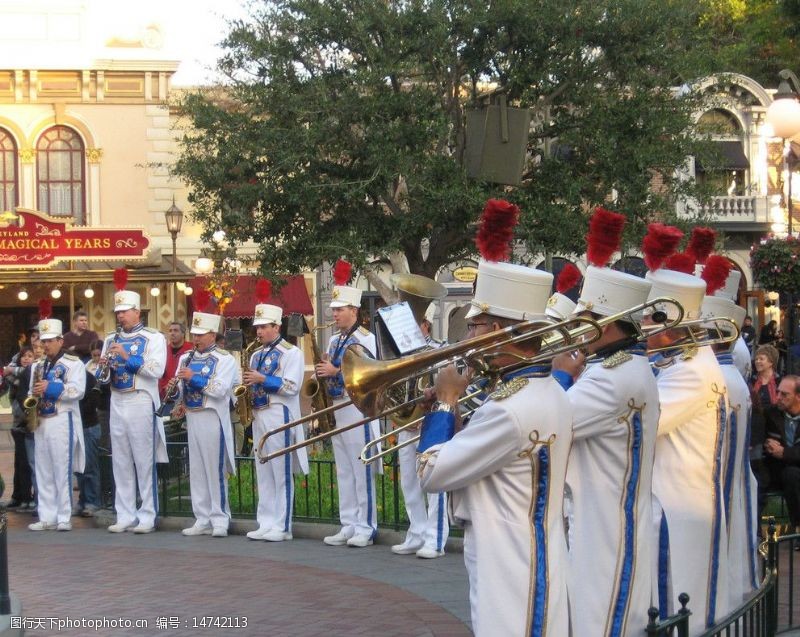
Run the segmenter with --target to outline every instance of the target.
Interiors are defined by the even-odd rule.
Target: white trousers
[[[225,465],[226,452],[223,426],[216,412],[210,409],[204,409],[197,412],[187,412],[187,421],[190,485],[192,508],[198,525],[224,529],[228,529],[231,514],[228,499],[228,477]]]
[[[38,515],[41,522],[49,524],[66,523],[70,521],[72,506],[72,483],[73,463],[72,440],[75,425],[70,412],[49,418],[40,418],[40,424],[35,433],[35,468],[38,499]]]
[[[151,397],[145,391],[135,391],[127,393],[113,392],[110,407],[110,432],[112,447],[112,465],[115,484],[115,508],[118,525],[131,526],[137,522],[144,527],[154,526],[158,508],[158,496],[155,454],[157,433],[154,407]],[[137,483],[141,502],[140,508],[136,509],[136,495]]]
[[[256,517],[260,531],[277,530],[291,534],[294,497],[294,483],[292,462],[293,454],[285,454],[266,463],[255,461],[258,491],[258,502]],[[253,441],[259,441],[262,436],[292,419],[288,407],[280,404],[275,404],[265,409],[255,411],[253,426]],[[294,442],[291,429],[268,438],[265,445],[265,453],[269,454],[281,450]]]
[[[347,536],[362,535],[373,537],[377,531],[377,518],[375,481],[376,463],[365,465],[359,457],[364,445],[372,439],[373,431],[369,423],[347,432],[335,435],[332,439],[336,471],[339,499],[340,519],[342,530]],[[339,428],[364,418],[355,406],[351,405],[336,411],[336,426]],[[342,401],[337,399],[334,404]]]
[[[449,526],[447,514],[447,496],[445,492],[427,494],[427,507],[416,468],[416,444],[409,444],[398,451],[401,487],[409,520],[409,528],[406,535],[406,542],[423,543],[425,547],[438,551],[443,551],[449,533]],[[418,431],[405,430],[398,433],[398,442],[402,443],[418,435]]]

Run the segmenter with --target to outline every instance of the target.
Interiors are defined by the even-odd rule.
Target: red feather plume
[[[201,312],[206,312],[209,304],[211,300],[211,295],[209,291],[205,289],[201,289],[194,292],[193,297],[193,305],[195,310]]]
[[[659,269],[663,264],[665,260],[675,252],[684,233],[677,228],[660,223],[651,223],[648,227],[648,234],[643,238],[642,249],[645,263],[650,271]]]
[[[556,291],[562,294],[574,287],[580,280],[582,275],[577,267],[571,263],[567,263],[561,270],[556,281]]]
[[[256,284],[255,289],[255,296],[257,303],[264,304],[270,299],[272,292],[272,285],[270,281],[266,279],[259,279]]]
[[[719,255],[712,255],[707,258],[701,277],[706,281],[707,287],[706,295],[711,295],[715,292],[723,287],[732,268],[732,263],[726,258]]]
[[[51,317],[52,313],[52,304],[51,299],[43,298],[38,301],[39,318],[43,320]]]
[[[688,274],[694,274],[695,264],[696,263],[694,255],[687,252],[682,252],[671,255],[667,258],[664,267],[670,270],[682,272]]]
[[[333,271],[333,277],[335,285],[346,285],[350,280],[352,273],[352,265],[348,262],[342,259],[339,259],[334,266]]]
[[[621,240],[626,216],[597,206],[590,220],[589,231],[586,237],[587,245],[587,259],[590,264],[599,267],[605,267],[609,261],[614,252],[618,250]]]
[[[685,252],[694,256],[697,263],[704,264],[706,260],[713,250],[716,238],[716,232],[712,229],[708,227],[694,227],[689,242]]]
[[[514,228],[518,223],[520,211],[517,206],[507,201],[499,199],[489,199],[486,204],[481,215],[479,228],[475,239],[475,243],[483,259],[490,261],[507,261],[511,256]]]
[[[113,273],[113,280],[116,290],[120,291],[125,289],[128,279],[128,273],[127,269],[123,267],[115,269]]]

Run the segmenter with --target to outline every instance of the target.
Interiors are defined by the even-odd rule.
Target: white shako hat
[[[662,297],[672,298],[681,304],[684,309],[683,321],[701,318],[701,309],[707,286],[705,281],[698,277],[681,272],[663,269],[646,272],[646,278],[652,285],[646,300]],[[665,311],[669,320],[677,318],[677,309],[671,304],[656,309]]]
[[[432,324],[435,316],[436,307],[435,303],[431,302],[428,306],[425,311],[424,320]]]
[[[478,275],[475,294],[465,318],[469,319],[482,313],[514,320],[534,320],[547,318],[545,312],[552,287],[554,277],[551,273],[521,265],[481,260],[478,266]]]
[[[140,309],[140,296],[138,293],[128,290],[119,290],[114,293],[114,312],[124,311],[131,309]]]
[[[254,326],[272,324],[280,325],[282,318],[282,308],[279,306],[268,304],[258,304],[255,306],[254,317],[252,324]]]
[[[715,296],[706,296],[703,301],[701,309],[701,314],[703,321],[708,320],[708,322],[703,324],[704,327],[715,327],[711,319],[720,318],[729,318],[741,329],[746,314],[746,310],[736,304],[731,300],[723,297],[714,295]]]
[[[736,303],[738,298],[740,281],[741,279],[741,272],[733,267],[727,277],[727,278],[723,287],[715,292],[713,296],[726,298]]]
[[[545,312],[547,316],[558,321],[565,321],[574,311],[576,306],[575,302],[565,295],[559,292],[555,292],[548,300]]]
[[[646,302],[652,286],[651,280],[605,267],[598,267],[591,265],[586,270],[580,295],[575,310],[575,314],[586,310],[601,316],[611,316]]]
[[[63,334],[63,330],[62,321],[58,319],[48,318],[47,319],[43,319],[38,322],[37,328],[39,332],[39,340],[47,340],[61,337]]]
[[[216,334],[219,331],[221,319],[220,315],[201,312],[194,312],[193,314],[190,332],[191,334],[200,335],[212,332]]]
[[[329,305],[330,308],[344,307],[348,306],[359,307],[361,302],[362,290],[356,287],[340,285],[335,285],[332,294],[332,299]]]

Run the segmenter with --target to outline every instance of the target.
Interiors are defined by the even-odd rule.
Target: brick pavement
[[[27,634],[171,636],[197,635],[279,637],[357,635],[380,635],[384,637],[470,635],[467,583],[461,554],[449,554],[437,560],[421,560],[411,556],[395,556],[383,545],[360,549],[324,546],[320,541],[302,539],[276,544],[249,541],[242,536],[185,538],[175,531],[161,531],[152,535],[112,534],[94,526],[91,520],[73,518],[74,530],[69,533],[48,532],[32,533],[24,527],[32,518],[26,513],[9,513],[9,571],[11,591],[22,600],[25,617],[147,620],[148,628],[63,629],[28,629]],[[0,431],[0,472],[9,481],[13,471],[13,449],[8,431]],[[204,617],[229,617],[247,627],[231,628],[195,626]]]

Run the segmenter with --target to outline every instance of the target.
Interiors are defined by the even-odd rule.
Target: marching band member
[[[253,439],[258,440],[269,431],[300,417],[299,392],[303,381],[304,357],[301,350],[282,338],[280,332],[282,308],[269,304],[257,304],[253,324],[262,347],[254,352],[249,361],[249,369],[244,372],[243,381],[251,388],[253,413]],[[256,462],[258,493],[258,505],[256,516],[259,527],[246,535],[254,540],[279,541],[292,540],[292,518],[294,495],[294,471],[301,471],[307,475],[309,468],[306,449],[303,448],[267,463]],[[266,452],[270,453],[304,440],[303,426],[299,425],[279,436],[267,438]]]
[[[217,347],[216,338],[220,325],[220,315],[194,311],[190,331],[195,349],[181,356],[177,377],[186,416],[188,438],[191,502],[196,521],[193,526],[182,530],[185,536],[208,535],[226,538],[231,515],[228,499],[228,475],[235,472],[233,436],[229,407],[232,395],[232,389],[239,379],[239,368],[233,356],[228,352]]]
[[[398,461],[402,491],[409,522],[409,527],[403,543],[391,547],[392,552],[399,555],[414,554],[421,558],[434,559],[444,555],[444,549],[449,533],[449,525],[447,515],[447,494],[443,492],[429,494],[427,498],[427,506],[416,469],[416,447],[407,443],[398,450]],[[435,312],[435,304],[431,303],[428,307],[420,327],[429,346],[433,348],[441,347],[442,343],[433,339],[431,333],[432,323]],[[418,435],[418,431],[406,429],[397,434],[400,445]]]
[[[527,365],[519,360],[536,354],[540,343],[531,341],[503,346],[492,360],[498,366],[514,366],[502,376],[502,384],[473,415],[466,427],[454,434],[458,400],[468,381],[449,366],[438,374],[435,384],[437,401],[423,423],[418,466],[423,490],[429,493],[449,491],[454,519],[464,526],[464,558],[469,577],[472,626],[476,636],[513,635],[563,636],[569,634],[566,576],[567,550],[562,513],[564,482],[571,439],[572,411],[565,393],[551,376],[549,365]],[[467,316],[470,338],[528,320],[544,318],[553,275],[524,266],[480,261],[476,294]]]
[[[668,348],[653,358],[659,393],[660,413],[653,478],[653,494],[660,506],[654,509],[658,551],[658,604],[662,617],[680,608],[677,596],[685,591],[690,596],[692,612],[698,621],[692,622],[692,634],[699,634],[724,615],[729,607],[726,527],[722,494],[723,458],[727,404],[725,379],[710,347],[679,347],[687,341],[689,328],[679,326],[648,338],[648,349]],[[667,297],[677,300],[683,306],[685,321],[699,318],[706,284],[702,279],[686,273],[659,269],[659,260],[649,260],[646,253],[645,261],[651,269],[647,276],[652,285],[648,299]],[[668,319],[675,319],[674,309],[666,307]]]
[[[752,361],[750,349],[742,335],[740,333],[740,337],[735,341],[733,349],[731,353],[735,368],[739,371],[746,383],[749,383],[752,373]],[[713,293],[715,297],[721,297],[729,300],[738,308],[737,301],[741,276],[741,272],[734,268],[732,268],[722,288]],[[743,320],[737,324],[741,328],[743,325]],[[740,312],[737,309],[736,317]]]
[[[371,463],[365,465],[359,458],[362,447],[379,435],[378,421],[371,421],[363,426],[334,436],[332,440],[338,486],[341,529],[337,534],[323,538],[326,544],[336,546],[346,545],[359,548],[372,545],[377,532],[377,517],[375,483],[375,468]],[[335,285],[330,306],[338,333],[334,333],[330,339],[326,358],[316,365],[316,376],[325,380],[325,386],[335,407],[348,399],[341,371],[342,358],[348,346],[355,344],[365,347],[372,355],[376,355],[376,340],[374,334],[359,325],[359,311],[361,299],[361,289],[344,285],[350,276],[350,265],[340,260],[334,268]],[[336,410],[336,427],[340,428],[363,418],[362,414],[354,404]]]
[[[159,404],[158,380],[163,374],[166,357],[166,340],[158,331],[143,326],[140,317],[140,297],[138,293],[124,289],[128,274],[123,268],[113,272],[117,291],[114,296],[114,310],[119,328],[117,332],[106,337],[100,362],[101,368],[110,367],[110,434],[113,451],[112,464],[115,486],[115,500],[116,522],[108,527],[109,532],[118,533],[130,530],[136,533],[149,533],[154,531],[158,508],[156,463],[168,462],[163,422],[156,415],[156,409]],[[136,508],[137,481],[141,505]]]
[[[73,528],[70,521],[72,509],[72,471],[82,472],[84,467],[84,444],[79,402],[84,395],[86,380],[85,367],[78,357],[63,352],[62,324],[60,320],[48,319],[38,321],[39,338],[44,348],[44,358],[33,363],[31,373],[30,394],[37,397],[39,401],[37,407],[39,425],[34,432],[35,444],[35,465],[39,521],[27,526],[32,531],[52,530],[69,531]]]
[[[757,530],[757,483],[750,466],[750,428],[752,405],[750,391],[735,362],[735,344],[718,344],[713,347],[727,386],[729,403],[723,496],[727,523],[729,578],[729,592],[732,608],[738,607],[746,596],[758,587]],[[715,318],[731,318],[740,329],[747,311],[727,298],[715,295],[705,297],[701,310],[703,318],[708,320],[704,327],[726,331],[713,323]]]
[[[554,376],[563,383],[573,410],[573,439],[566,478],[571,515],[569,523],[570,572],[568,585],[573,635],[617,637],[640,634],[647,623],[653,585],[652,476],[659,412],[658,391],[643,344],[636,342],[638,317],[628,315],[604,326],[601,338],[587,345],[586,352],[595,355],[583,374],[578,376],[583,360],[564,353],[553,360]],[[575,313],[597,319],[618,314],[645,302],[652,285],[647,280],[606,267],[611,256],[618,249],[624,222],[623,215],[597,208],[590,223],[587,254],[589,262]]]

